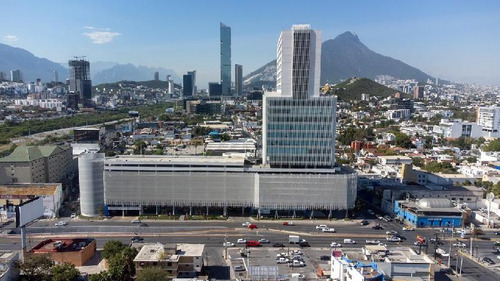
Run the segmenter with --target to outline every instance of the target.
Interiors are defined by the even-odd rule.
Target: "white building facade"
[[[482,126],[483,135],[486,137],[500,137],[500,107],[479,107],[477,113],[477,124]]]

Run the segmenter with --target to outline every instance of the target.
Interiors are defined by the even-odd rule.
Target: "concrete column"
[[[260,220],[261,216],[261,212],[260,207],[258,210],[257,219]]]
[[[175,215],[175,206],[172,206],[172,215]]]
[[[223,216],[227,216],[227,206],[224,206],[223,209]]]
[[[331,219],[332,217],[332,209],[330,209],[329,212],[328,219]]]
[[[314,210],[311,210],[310,219],[313,219],[314,217]]]
[[[141,203],[139,206],[139,216],[142,216],[143,212],[143,207]]]
[[[275,210],[275,217],[277,220],[279,216],[278,215],[278,210]]]
[[[192,206],[189,206],[189,216],[192,216]]]
[[[156,215],[160,214],[159,213],[159,208],[157,204],[156,206]]]
[[[243,216],[245,212],[243,211],[245,211],[245,207],[242,207],[242,214]]]
[[[208,216],[209,212],[209,206],[206,206],[206,216]]]
[[[125,215],[125,212],[124,205],[122,205],[122,217],[126,216]]]
[[[296,210],[293,210],[293,213],[292,218],[295,219],[296,217]]]

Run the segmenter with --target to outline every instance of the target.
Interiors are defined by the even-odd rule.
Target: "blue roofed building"
[[[450,199],[442,198],[423,198],[419,200],[399,200],[394,202],[394,211],[395,215],[406,223],[415,227],[423,228],[424,227],[461,227],[463,224],[463,211],[455,207],[453,203]]]

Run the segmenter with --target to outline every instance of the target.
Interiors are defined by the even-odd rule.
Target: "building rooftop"
[[[0,162],[27,162],[50,156],[57,152],[62,151],[60,150],[68,149],[68,147],[58,146],[19,146],[8,156],[0,158]]]
[[[200,257],[203,255],[205,244],[170,244],[152,243],[150,244],[146,244],[142,247],[137,255],[134,259],[134,262],[153,262],[158,261],[162,258],[168,261],[177,261],[180,256],[185,256]]]
[[[0,198],[9,197],[17,197],[40,196],[50,196],[55,194],[60,184],[56,184],[49,183],[47,184],[26,184],[4,185],[0,185]]]
[[[243,155],[217,156],[165,156],[143,155],[128,155],[124,156],[119,156],[106,159],[106,162],[112,164],[116,163],[116,164],[125,162],[136,163],[141,163],[150,162],[160,164],[167,164],[190,165],[188,164],[197,165],[219,165],[223,164],[234,165],[239,165],[243,166],[245,159]]]
[[[36,253],[41,253],[62,252],[76,252],[81,250],[89,245],[95,239],[89,238],[75,238],[71,239],[65,238],[60,239],[48,239],[41,242],[32,248],[29,252]]]

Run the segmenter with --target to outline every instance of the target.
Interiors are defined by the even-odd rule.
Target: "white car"
[[[287,258],[282,257],[276,260],[277,264],[285,264],[289,263],[289,259]]]
[[[399,233],[396,231],[386,231],[386,234],[389,235],[395,235]]]
[[[249,222],[245,222],[241,225],[244,227],[248,227],[251,223]]]
[[[235,244],[231,242],[224,242],[223,245],[225,247],[231,247],[235,246]]]
[[[241,238],[239,239],[238,239],[236,243],[239,244],[244,244],[248,241],[245,239]]]
[[[449,255],[449,253],[448,253],[444,250],[440,248],[439,247],[436,251],[436,253],[440,254],[442,257],[448,257]]]
[[[281,253],[280,253],[276,255],[276,259],[283,258],[287,257],[288,256],[287,253],[283,252]]]
[[[400,242],[403,240],[399,237],[393,236],[391,237],[387,237],[387,239],[386,237],[387,241],[392,242]]]
[[[72,213],[71,216],[71,218],[76,218],[76,213]]]
[[[55,226],[66,226],[68,223],[64,221],[59,221],[55,223]]]
[[[289,263],[289,266],[292,267],[302,267],[306,266],[304,262],[302,261],[297,260],[293,260],[293,262]]]
[[[333,228],[324,228],[323,230],[322,228],[322,232],[329,233],[335,233],[335,229]]]
[[[465,243],[461,242],[458,242],[451,244],[455,247],[460,247],[462,248],[467,246]]]
[[[316,228],[318,230],[322,230],[326,228],[328,228],[328,226],[326,225],[317,225]]]
[[[406,231],[412,231],[416,230],[412,227],[403,227],[403,229],[401,230]]]
[[[291,253],[289,254],[294,255],[303,255],[303,252],[300,250],[294,250],[289,252]]]
[[[343,246],[341,244],[336,242],[332,242],[331,244],[331,248],[340,248]]]
[[[356,244],[356,241],[351,239],[344,239],[344,244]]]
[[[260,238],[262,239],[259,239],[259,242],[262,244],[269,244],[270,242],[270,240],[264,238]]]
[[[381,242],[378,240],[366,240],[366,244],[373,245],[377,245]]]

